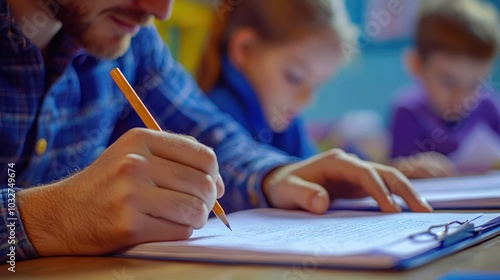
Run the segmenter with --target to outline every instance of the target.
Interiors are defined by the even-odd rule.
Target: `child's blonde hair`
[[[201,89],[207,92],[213,88],[219,77],[221,69],[221,58],[227,51],[230,38],[237,29],[244,27],[251,27],[263,41],[271,43],[285,43],[308,35],[313,32],[330,30],[332,35],[340,42],[339,35],[334,30],[333,13],[329,1],[315,0],[243,0],[239,1],[229,0],[221,0],[222,4],[231,7],[230,13],[216,16],[206,50],[197,74],[197,81]],[[239,5],[230,6],[236,2]]]
[[[422,4],[418,20],[417,27],[416,44],[419,55],[424,59],[428,58],[432,54],[438,51],[452,54],[469,56],[475,59],[486,60],[492,60],[498,53],[500,42],[500,36],[499,34],[500,26],[498,14],[495,7],[487,3],[475,0],[424,0]]]

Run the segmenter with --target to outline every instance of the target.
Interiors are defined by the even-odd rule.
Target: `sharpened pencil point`
[[[229,222],[224,212],[221,213],[221,214],[217,216],[222,222],[222,223],[227,226],[226,227],[232,231],[231,227],[230,226]]]

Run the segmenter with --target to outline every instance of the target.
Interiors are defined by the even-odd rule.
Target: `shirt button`
[[[36,144],[35,150],[38,155],[42,155],[46,151],[47,147],[47,142],[45,138],[42,138],[38,140]]]

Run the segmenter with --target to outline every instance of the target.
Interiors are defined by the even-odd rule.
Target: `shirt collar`
[[[15,53],[28,48],[32,46],[35,47],[26,36],[22,33],[20,26],[15,23],[14,16],[6,0],[0,0],[0,36],[5,37],[11,44],[3,45],[2,48],[7,47]],[[72,38],[63,33],[63,34],[57,34],[63,37],[57,51],[58,55],[62,54],[61,58],[69,59],[85,52]],[[59,33],[63,32],[62,29]]]
[[[57,40],[57,42],[54,47],[55,47],[55,55],[52,60],[57,63],[63,65],[67,62],[72,60],[81,54],[82,59],[84,59],[89,55],[74,39],[69,36],[61,29],[52,40]]]
[[[250,115],[248,118],[251,124],[256,131],[265,128],[269,128],[266,121],[258,99],[256,93],[246,78],[232,65],[227,56],[222,58],[221,78],[225,84],[229,86],[232,92],[237,98],[241,100],[246,112]]]
[[[2,29],[2,30],[12,24],[13,24],[13,17],[11,14],[11,12],[7,3],[6,0],[0,0],[0,29]]]
[[[0,0],[0,36],[5,38],[8,43],[2,46],[3,47],[9,46],[7,47],[12,50],[16,53],[19,51],[19,48],[26,49],[27,41],[21,30],[19,26],[15,24],[14,17],[6,0]]]

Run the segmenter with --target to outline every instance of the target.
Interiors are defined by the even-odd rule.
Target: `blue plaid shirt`
[[[38,257],[24,230],[15,201],[14,191],[52,182],[86,167],[120,136],[132,127],[143,127],[142,123],[110,78],[109,73],[112,68],[119,67],[163,129],[194,136],[201,142],[214,148],[218,158],[221,174],[226,184],[226,195],[219,201],[228,212],[267,205],[261,191],[261,182],[264,175],[277,166],[288,164],[297,160],[266,146],[256,144],[242,128],[226,115],[222,113],[202,94],[193,80],[171,56],[153,27],[145,27],[132,39],[130,49],[117,60],[101,60],[88,54],[62,32],[58,33],[50,46],[54,53],[49,61],[44,61],[40,50],[25,37],[14,21],[5,0],[0,0],[0,243],[0,261],[8,261],[12,243],[15,247],[16,261]],[[53,215],[65,215],[56,211]],[[8,179],[14,175],[15,182]]]

